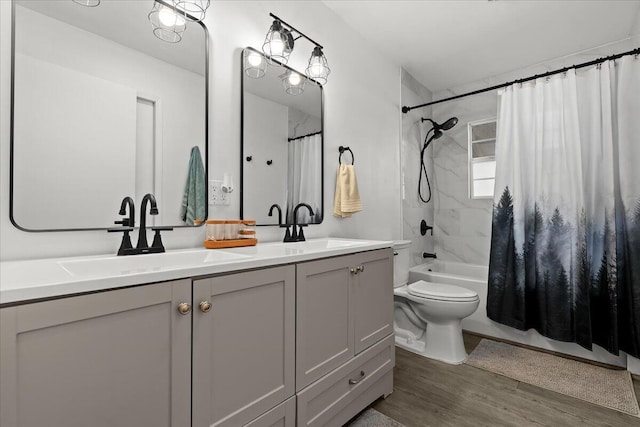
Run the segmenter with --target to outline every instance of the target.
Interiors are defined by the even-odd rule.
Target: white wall
[[[358,34],[345,25],[336,14],[318,1],[291,2],[287,1],[216,1],[211,4],[205,23],[210,30],[210,179],[221,179],[225,171],[233,174],[235,182],[239,183],[240,145],[240,52],[246,46],[260,47],[272,22],[268,12],[276,14],[322,44],[332,70],[325,92],[325,211],[331,209],[337,164],[338,145],[349,145],[356,155],[356,168],[364,210],[347,219],[339,219],[326,214],[323,224],[305,229],[306,237],[333,236],[390,240],[401,238],[401,204],[399,168],[400,110],[400,68],[384,58]],[[0,260],[106,253],[116,253],[121,237],[106,232],[26,233],[18,230],[9,222],[9,149],[11,46],[10,34],[11,24],[10,2],[0,0],[0,211]],[[203,228],[179,229],[166,233],[163,240],[169,249],[201,246],[204,234]],[[304,69],[313,47],[300,38],[290,62],[294,68]],[[230,207],[215,207],[209,217],[232,218],[239,215],[238,191],[232,193]],[[262,241],[282,239],[282,231],[276,227],[260,227],[257,237]],[[371,64],[371,58],[376,58],[376,72],[362,73],[364,64]]]

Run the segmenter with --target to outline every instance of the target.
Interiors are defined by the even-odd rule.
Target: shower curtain
[[[500,96],[496,150],[497,168],[491,246],[487,312],[490,319],[521,330],[535,329],[548,338],[577,343],[590,350],[594,343],[617,355],[621,351],[640,358],[640,59],[631,55],[582,71],[569,70],[566,74],[538,80],[535,84],[511,85]]]
[[[287,223],[293,223],[293,211],[296,205],[302,202],[309,204],[314,212],[314,223],[319,223],[322,219],[322,198],[321,194],[322,182],[322,134],[317,134],[289,141],[288,152],[287,202],[286,217]],[[310,223],[311,218],[307,209],[298,209],[298,224]]]

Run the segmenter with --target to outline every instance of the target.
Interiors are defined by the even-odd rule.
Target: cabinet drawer
[[[384,376],[387,372],[392,371],[395,361],[394,335],[390,335],[313,384],[298,393],[297,406],[298,426],[324,426],[345,408],[361,394],[367,391],[368,387]],[[352,415],[356,415],[359,407]]]
[[[296,415],[296,397],[294,396],[280,404],[254,420],[245,425],[244,427],[295,427]]]

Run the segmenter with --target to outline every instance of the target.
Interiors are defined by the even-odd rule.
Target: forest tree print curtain
[[[564,74],[523,85],[512,85],[501,94],[496,149],[497,168],[491,246],[487,314],[494,321],[523,330],[534,329],[552,339],[577,343],[590,350],[595,343],[616,356],[621,351],[640,358],[640,60],[635,56],[628,56],[582,71],[571,70]]]

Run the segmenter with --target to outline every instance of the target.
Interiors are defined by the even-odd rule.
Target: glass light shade
[[[293,37],[289,31],[283,28],[281,22],[275,19],[267,34],[262,47],[263,52],[272,60],[275,60],[283,64],[286,64],[293,49],[294,43]]]
[[[160,39],[167,42],[174,43],[181,41],[183,33],[186,29],[186,21],[184,17],[173,9],[154,1],[154,5],[152,11],[149,13],[148,18],[152,25],[154,35]]]
[[[322,85],[326,84],[328,75],[329,75],[330,71],[327,60],[322,51],[321,48],[316,46],[313,51],[310,58],[308,66],[304,73],[310,78]]]
[[[267,62],[264,56],[257,52],[252,50],[246,49],[244,53],[244,61],[243,65],[245,74],[252,78],[258,78],[263,77],[266,73],[267,66]]]
[[[306,82],[306,78],[305,78],[296,72],[290,70],[280,76],[281,77],[283,86],[286,92],[291,95],[299,95],[303,93],[305,88]]]
[[[189,21],[194,22],[198,22],[203,20],[206,14],[206,10],[207,10],[210,4],[210,0],[172,0],[174,7],[180,12],[182,12],[183,16]]]
[[[73,2],[77,3],[77,4],[89,7],[95,7],[99,5],[100,4],[100,0],[73,0]]]

